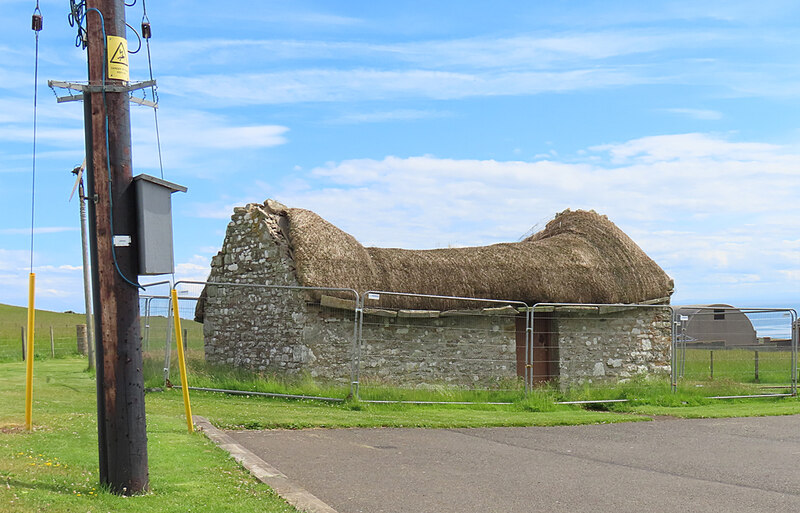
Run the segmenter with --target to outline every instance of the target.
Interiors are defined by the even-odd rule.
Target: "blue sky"
[[[368,245],[425,248],[512,242],[566,208],[595,209],[615,222],[676,280],[674,303],[727,302],[745,306],[800,306],[800,71],[799,4],[788,1],[687,1],[395,2],[231,1],[224,3],[152,0],[146,5],[153,30],[152,58],[159,89],[165,179],[188,186],[189,193],[173,195],[177,278],[205,278],[211,256],[220,248],[232,207],[268,198],[315,211]],[[85,52],[74,47],[75,31],[67,25],[68,1],[40,0],[45,29],[41,32],[34,269],[37,274],[37,306],[82,311],[80,238],[77,201],[67,202],[73,179],[70,170],[83,160],[82,112],[79,103],[57,104],[46,80],[86,80]],[[34,38],[29,22],[35,1],[0,0],[0,216],[0,303],[26,304],[29,255]],[[132,106],[135,173],[159,174],[151,109]],[[148,79],[145,51],[131,56],[132,80]],[[142,15],[141,0],[127,10],[128,23],[138,28]]]

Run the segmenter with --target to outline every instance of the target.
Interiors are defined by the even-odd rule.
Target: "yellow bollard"
[[[189,394],[185,358],[180,320],[178,298],[176,289],[172,289],[171,292],[175,337],[177,344],[180,371],[181,387],[183,398],[188,429],[190,433],[194,431]]]
[[[32,431],[32,387],[33,371],[34,349],[34,320],[35,316],[34,303],[35,281],[35,274],[30,272],[29,279],[29,296],[27,316],[26,367],[26,392],[25,421],[27,431]]]

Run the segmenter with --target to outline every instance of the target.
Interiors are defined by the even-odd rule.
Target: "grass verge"
[[[146,495],[124,498],[106,492],[98,487],[96,422],[93,379],[84,371],[85,359],[60,359],[36,362],[34,390],[34,432],[28,433],[21,429],[24,416],[24,366],[20,363],[0,363],[0,387],[4,399],[0,404],[0,512],[88,512],[129,511],[144,512],[231,511],[231,505],[236,504],[236,512],[296,512],[266,486],[257,481],[201,434],[186,434],[184,420],[173,403],[154,396],[147,396],[148,440],[151,492]]]
[[[36,362],[34,394],[34,433],[25,433],[21,428],[24,406],[24,365],[20,362],[0,363],[0,386],[5,401],[0,402],[0,511],[17,512],[37,511],[70,512],[135,511],[140,512],[229,511],[234,503],[238,512],[262,511],[287,512],[295,511],[200,434],[186,434],[180,392],[174,389],[146,395],[151,486],[150,494],[125,499],[99,490],[97,472],[97,450],[93,378],[84,371],[84,359],[71,358]],[[621,387],[575,391],[576,397],[614,394],[631,402],[601,406],[609,411],[597,411],[553,404],[553,389],[538,389],[526,399],[509,405],[381,405],[350,402],[329,404],[312,401],[291,401],[211,393],[192,393],[193,410],[223,428],[241,429],[327,427],[465,427],[574,425],[649,420],[646,415],[668,415],[686,418],[800,414],[800,402],[795,398],[781,398],[717,401],[705,398],[711,389],[687,388],[674,395],[659,382],[632,382]],[[733,385],[719,384],[728,391]]]

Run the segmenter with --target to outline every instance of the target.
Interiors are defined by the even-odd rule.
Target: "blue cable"
[[[146,289],[138,283],[130,280],[124,275],[119,266],[116,253],[116,247],[113,242],[114,227],[113,214],[113,200],[109,137],[109,125],[107,104],[106,97],[106,76],[108,71],[107,52],[107,38],[104,23],[104,18],[102,13],[96,8],[88,8],[77,24],[82,24],[88,12],[93,11],[99,15],[101,20],[101,28],[103,37],[104,71],[102,78],[102,93],[104,109],[104,118],[105,140],[107,163],[109,206],[110,213],[109,218],[110,226],[112,237],[112,258],[118,275],[128,284],[142,290]]]

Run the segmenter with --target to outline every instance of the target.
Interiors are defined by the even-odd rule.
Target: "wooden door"
[[[557,349],[553,343],[556,339],[552,332],[552,318],[537,314],[534,318],[532,353],[533,384],[545,383],[556,377],[558,372]],[[516,317],[516,342],[517,376],[525,377],[525,361],[526,353],[525,338],[526,320],[524,314]]]

